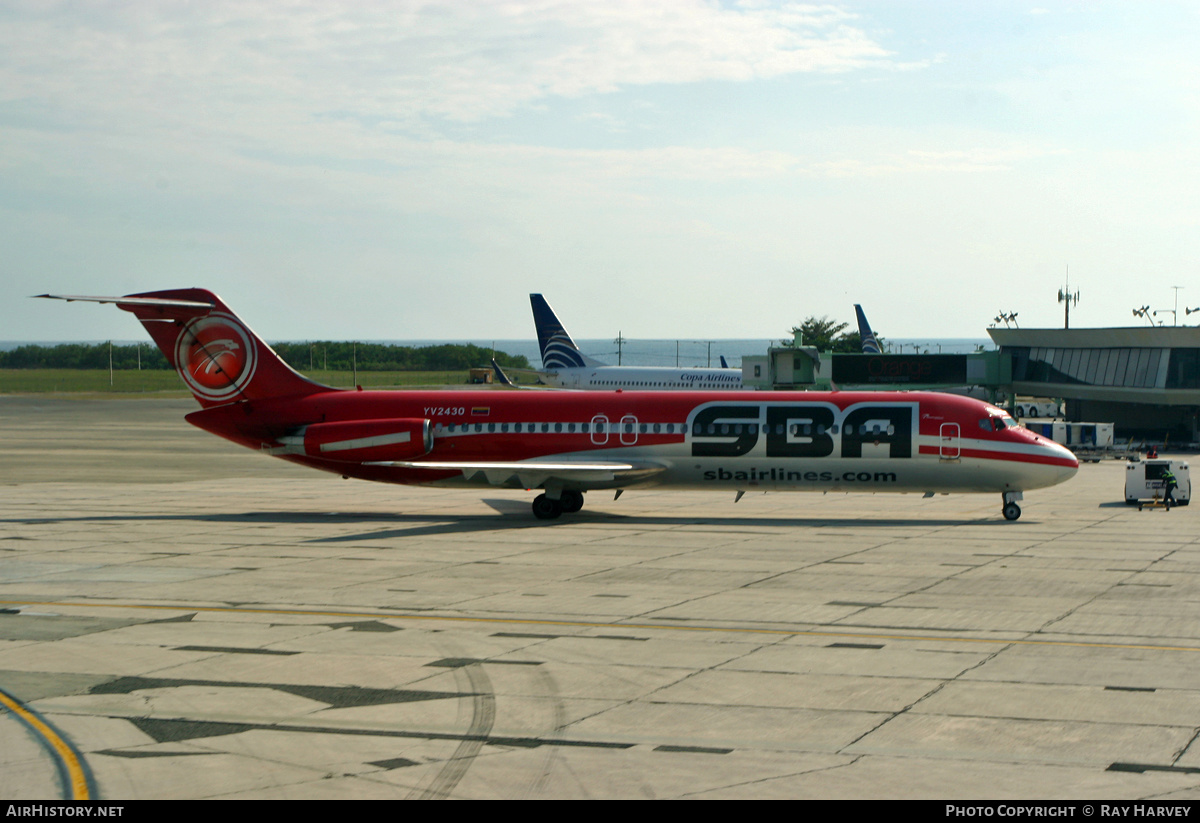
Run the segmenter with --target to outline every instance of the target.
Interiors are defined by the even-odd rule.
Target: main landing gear
[[[1003,505],[1002,512],[1005,519],[1009,521],[1015,521],[1021,516],[1021,509],[1016,501],[1022,498],[1021,492],[1007,492],[1002,495]]]
[[[553,499],[547,494],[542,494],[535,498],[532,504],[533,513],[538,519],[551,520],[558,518],[563,513],[574,513],[581,510],[584,500],[582,492],[570,490],[563,490],[557,499]]]

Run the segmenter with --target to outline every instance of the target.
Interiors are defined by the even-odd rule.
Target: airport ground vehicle
[[[1059,402],[1048,398],[1017,397],[1013,407],[1016,418],[1056,418],[1061,416],[1062,412]]]
[[[179,289],[117,297],[43,296],[114,304],[138,317],[203,408],[186,416],[189,423],[246,447],[343,477],[402,484],[499,487],[543,490],[533,502],[534,515],[545,520],[581,509],[586,491],[650,487],[750,491],[839,491],[1001,494],[1005,519],[1018,519],[1023,491],[1061,483],[1075,474],[1079,462],[1066,448],[1021,427],[1001,409],[967,397],[939,393],[899,392],[562,391],[371,391],[334,389],[315,383],[291,369],[215,295],[203,289]]]
[[[1170,459],[1151,459],[1128,463],[1125,482],[1125,503],[1132,505],[1147,500],[1162,500],[1165,491],[1164,473],[1169,469],[1175,476],[1178,484],[1172,496],[1176,505],[1183,506],[1189,505],[1191,489],[1189,465],[1186,461]]]

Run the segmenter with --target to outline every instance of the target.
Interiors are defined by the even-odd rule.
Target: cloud
[[[506,115],[549,98],[602,94],[633,86],[747,80],[804,72],[842,72],[885,64],[890,54],[856,26],[854,16],[828,6],[723,4],[692,0],[652,3],[639,0],[598,3],[557,1],[441,3],[408,1],[336,4],[325,2],[213,2],[195,4],[135,3],[94,6],[15,4],[0,12],[0,87],[6,100],[39,99],[95,113],[136,112],[150,120],[305,118],[321,112],[379,126],[410,127],[428,119],[470,123]]]

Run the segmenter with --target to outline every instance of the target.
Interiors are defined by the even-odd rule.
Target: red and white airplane
[[[136,315],[203,407],[185,419],[202,429],[268,454],[351,478],[405,484],[543,489],[533,502],[534,515],[545,520],[581,509],[586,491],[653,487],[745,491],[977,492],[1001,494],[1005,519],[1018,519],[1023,491],[1061,483],[1076,474],[1078,462],[1068,449],[1018,426],[1004,411],[973,398],[923,392],[766,392],[694,391],[534,392],[489,390],[399,391],[340,390],[317,384],[291,369],[211,292],[185,288],[112,298],[45,294],[41,297],[111,303]]]

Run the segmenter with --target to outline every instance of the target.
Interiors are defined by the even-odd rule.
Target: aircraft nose
[[[1057,476],[1053,483],[1062,483],[1074,476],[1079,468],[1079,461],[1075,454],[1065,447],[1057,443],[1047,442],[1047,448],[1059,462],[1056,464]]]
[[[1042,488],[1059,484],[1071,479],[1079,470],[1079,462],[1075,454],[1064,446],[1041,436],[1033,436],[1032,440],[1036,448],[1035,467],[1031,465],[1029,479],[1030,485],[1025,488]],[[1028,439],[1024,442],[1029,443]]]

